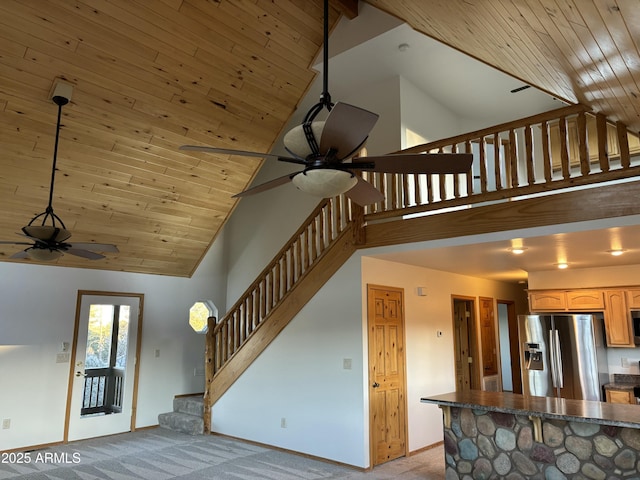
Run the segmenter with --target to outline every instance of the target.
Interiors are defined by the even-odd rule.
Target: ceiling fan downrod
[[[48,204],[45,211],[35,216],[28,224],[30,227],[38,218],[43,217],[41,225],[44,226],[49,218],[53,227],[56,228],[56,221],[60,224],[61,228],[67,230],[62,220],[55,214],[52,206],[57,160],[57,155],[58,149],[62,107],[69,103],[69,98],[59,95],[55,95],[51,98],[58,108],[56,131],[52,167]]]
[[[330,112],[333,106],[328,88],[328,65],[329,59],[328,46],[329,30],[328,26],[329,4],[328,0],[324,0],[323,27],[323,89],[319,101],[307,112],[302,125],[303,131],[308,144],[314,156],[320,156],[318,144],[312,129],[312,122],[321,110],[325,108]]]

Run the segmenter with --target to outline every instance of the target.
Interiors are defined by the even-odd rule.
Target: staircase
[[[211,407],[324,284],[358,248],[390,245],[476,233],[498,231],[513,223],[503,221],[500,212],[508,208],[501,205],[518,196],[552,194],[580,186],[640,176],[640,139],[619,122],[612,124],[601,114],[594,114],[581,105],[573,105],[553,111],[404,150],[403,153],[442,152],[468,152],[474,154],[474,166],[470,172],[455,175],[393,174],[363,172],[363,177],[384,194],[384,201],[363,208],[351,203],[343,196],[326,199],[320,204],[222,319],[212,319],[206,338],[204,399],[199,399],[198,426],[204,417],[204,432],[208,434],[211,421]],[[422,214],[450,207],[478,207],[489,203],[495,207],[482,222],[484,230],[478,228],[478,208],[470,209],[463,233],[454,231],[449,217],[435,215],[419,219],[404,216]],[[531,224],[537,204],[517,216]],[[629,205],[623,204],[623,213],[616,211],[614,215],[629,214]],[[560,197],[545,197],[558,204]],[[606,197],[599,202],[609,204],[612,198]],[[426,227],[421,230],[416,222],[422,222]],[[460,211],[451,215],[463,216],[466,212]],[[635,195],[627,195],[631,203]]]
[[[203,399],[202,395],[196,395],[185,397],[176,397],[173,401],[173,411],[157,415],[160,427],[182,432],[191,435],[200,435],[204,433],[203,406]]]

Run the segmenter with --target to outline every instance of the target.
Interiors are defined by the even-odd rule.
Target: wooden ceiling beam
[[[332,2],[336,8],[346,16],[349,20],[356,18],[358,15],[358,0],[332,0]]]

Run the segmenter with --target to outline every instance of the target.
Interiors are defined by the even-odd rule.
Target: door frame
[[[372,368],[373,364],[372,360],[375,356],[373,339],[371,335],[371,329],[369,305],[369,294],[372,289],[388,290],[393,291],[400,292],[402,300],[402,308],[403,350],[402,354],[403,370],[402,378],[404,395],[404,416],[403,421],[405,426],[404,431],[405,452],[404,457],[409,457],[409,435],[407,381],[406,342],[406,320],[404,288],[386,286],[375,284],[367,284],[367,332],[368,354],[367,397],[369,405],[369,456],[370,454],[369,466],[370,470],[375,467],[375,450],[373,422],[373,404],[371,400],[371,391],[374,380],[372,376]]]
[[[122,297],[133,297],[138,298],[139,306],[136,347],[133,372],[134,376],[132,398],[132,409],[130,427],[130,431],[135,431],[139,372],[144,304],[144,294],[140,293],[112,292],[88,290],[78,290],[76,302],[76,307],[72,348],[68,384],[67,400],[65,417],[63,442],[68,443],[71,408],[77,351],[77,343],[79,331],[82,300],[83,296]]]

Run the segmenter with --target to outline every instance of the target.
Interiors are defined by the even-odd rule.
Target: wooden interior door
[[[479,302],[480,327],[483,376],[490,376],[498,374],[498,365],[496,335],[496,330],[493,299],[480,297]]]
[[[370,438],[372,462],[374,466],[406,455],[406,389],[403,290],[398,288],[368,285],[368,312],[370,387]]]
[[[473,299],[467,299],[453,298],[453,310],[455,354],[456,391],[465,391],[474,388],[474,378],[473,371],[474,361],[473,354],[474,322],[473,318],[474,304]]]

